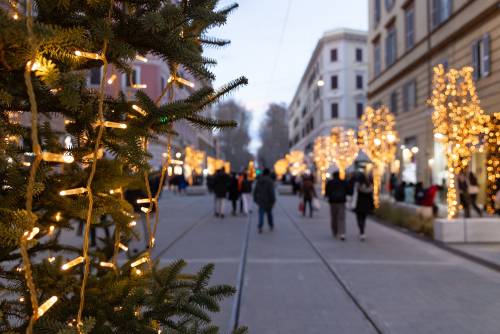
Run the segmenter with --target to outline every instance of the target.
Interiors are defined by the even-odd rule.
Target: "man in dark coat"
[[[258,232],[262,234],[262,229],[264,222],[264,215],[267,215],[268,222],[271,232],[274,228],[272,211],[274,205],[276,201],[275,189],[274,188],[274,183],[270,175],[270,170],[266,168],[261,176],[257,180],[253,194],[254,202],[258,205],[259,209],[259,215]]]
[[[228,191],[229,181],[229,177],[221,167],[216,173],[213,182],[213,189],[215,197],[215,216],[218,217],[224,218],[224,207],[225,199]]]
[[[340,236],[341,241],[345,239],[345,210],[346,196],[348,192],[348,185],[346,181],[340,179],[340,175],[338,171],[333,172],[333,177],[326,185],[325,196],[330,203],[331,225],[332,232],[334,237]]]

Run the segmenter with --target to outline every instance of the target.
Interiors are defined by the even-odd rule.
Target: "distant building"
[[[368,100],[370,105],[387,105],[396,116],[397,126],[401,140],[401,149],[399,155],[401,176],[405,181],[441,184],[446,177],[446,169],[442,146],[433,139],[432,108],[426,103],[432,92],[432,70],[434,66],[441,63],[448,68],[461,68],[465,66],[473,66],[478,92],[482,108],[488,113],[500,111],[500,96],[497,91],[500,86],[500,12],[498,0],[412,0],[369,0],[369,68]],[[485,169],[485,153],[478,153],[473,157],[471,168],[478,175],[482,188],[486,180]]]
[[[367,70],[367,32],[348,29],[336,29],[325,33],[318,42],[300,82],[288,111],[289,137],[289,145],[291,150],[297,149],[309,154],[312,150],[315,138],[319,136],[329,134],[332,127],[341,126],[347,128],[356,128],[360,117],[366,104]]]

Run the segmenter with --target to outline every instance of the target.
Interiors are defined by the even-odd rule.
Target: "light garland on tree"
[[[500,180],[500,111],[491,115],[487,115],[485,132],[487,137],[486,143],[487,161],[486,174],[487,172],[487,187],[486,196],[487,194],[486,208],[489,213],[494,214],[495,212],[495,198],[498,190],[497,185],[498,180]]]
[[[480,106],[480,102],[476,92],[476,88],[472,77],[473,67],[465,67],[460,70],[450,69],[447,73],[442,64],[434,67],[433,92],[430,101],[434,109],[432,116],[435,138],[443,143],[447,160],[448,182],[447,202],[448,206],[448,218],[452,219],[458,216],[459,203],[457,174],[465,172],[473,153],[478,147],[483,129],[484,113]]]
[[[256,177],[256,172],[255,165],[253,160],[249,161],[247,169],[247,176],[249,181],[253,181]]]
[[[286,154],[285,159],[288,161],[290,173],[295,176],[303,174],[307,170],[307,166],[305,163],[304,158],[304,154],[302,151],[294,150],[296,151],[292,151],[288,154]]]
[[[355,133],[354,129],[345,129],[341,127],[335,127],[331,129],[330,140],[330,150],[329,155],[332,162],[338,167],[341,180],[345,179],[345,172],[347,168],[353,164],[357,157],[359,152],[358,140]]]
[[[186,177],[189,183],[189,184],[193,184],[193,172],[197,174],[197,175],[201,175],[203,171],[203,164],[205,160],[205,152],[197,150],[190,146],[185,147],[184,162],[184,166]]]
[[[275,162],[274,167],[274,171],[277,176],[278,179],[281,179],[286,173],[288,169],[289,163],[286,159],[283,158]]]
[[[326,173],[330,165],[331,158],[330,155],[330,136],[320,136],[315,139],[313,149],[313,156],[316,167],[319,172],[319,176],[321,180],[321,194],[325,194],[326,182]]]
[[[359,127],[358,136],[361,147],[368,157],[373,163],[373,169],[372,171],[374,187],[374,204],[377,209],[380,204],[380,192],[383,173],[386,165],[392,163],[395,158],[397,150],[397,144],[399,140],[398,134],[395,128],[395,117],[387,107],[383,106],[377,109],[367,107],[361,118],[361,123]]]

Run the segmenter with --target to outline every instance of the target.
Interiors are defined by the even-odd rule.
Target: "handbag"
[[[299,212],[303,213],[304,211],[304,203],[301,201],[300,200],[298,207]]]
[[[318,198],[313,198],[312,205],[313,205],[313,209],[316,210],[320,210],[321,206],[321,204]]]

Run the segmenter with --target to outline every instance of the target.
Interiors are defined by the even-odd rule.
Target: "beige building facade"
[[[498,0],[369,0],[369,26],[368,49],[369,62],[368,105],[387,105],[396,116],[401,145],[398,156],[400,163],[400,174],[403,179],[410,182],[421,181],[426,185],[433,183],[441,184],[446,176],[444,159],[440,145],[435,142],[433,134],[432,109],[427,102],[432,92],[432,70],[435,65],[442,64],[448,68],[460,68],[466,66],[473,66],[476,85],[482,108],[488,113],[500,112],[500,27],[500,6]],[[472,168],[483,185],[486,179],[484,154],[477,154],[472,160]]]

